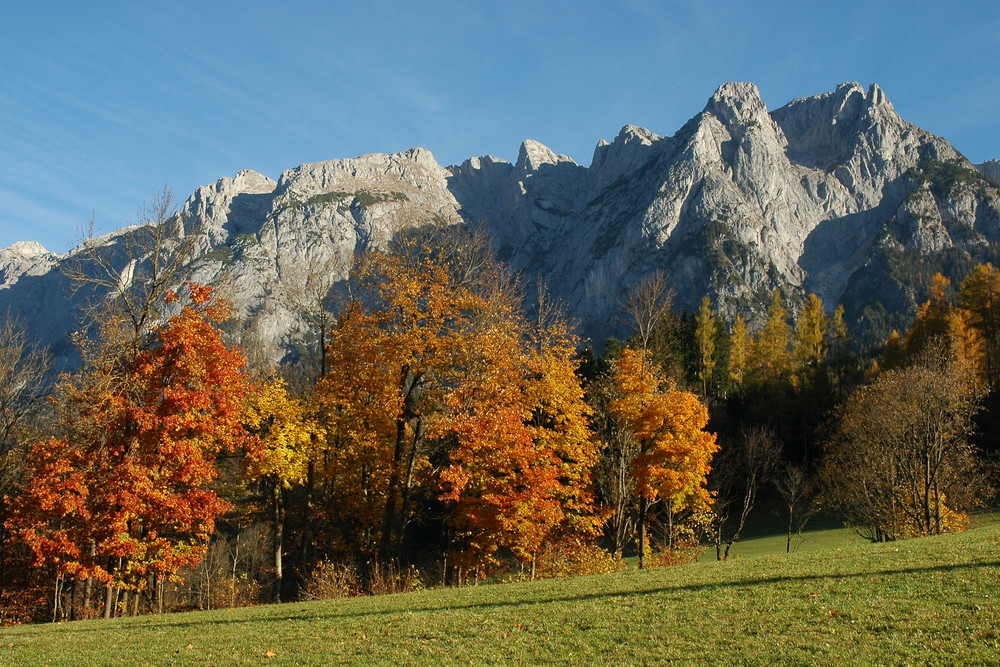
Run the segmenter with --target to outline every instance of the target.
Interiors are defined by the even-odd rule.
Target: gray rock
[[[282,174],[277,182],[249,170],[198,189],[181,208],[189,234],[195,234],[199,255],[190,268],[194,280],[219,285],[231,295],[246,332],[290,350],[306,328],[295,302],[305,283],[329,286],[344,276],[356,252],[383,245],[398,230],[427,223],[477,225],[489,233],[501,258],[523,273],[530,302],[539,277],[581,323],[581,332],[596,342],[627,331],[617,317],[619,302],[632,286],[661,268],[671,276],[679,306],[693,310],[705,293],[727,316],[740,312],[760,317],[774,287],[782,288],[794,303],[808,292],[817,292],[830,307],[843,300],[855,331],[875,342],[886,327],[912,315],[920,291],[895,269],[901,258],[963,251],[975,260],[1000,241],[1000,199],[996,185],[982,176],[946,141],[903,121],[878,85],[841,84],[834,92],[798,99],[770,113],[753,83],[724,83],[701,111],[671,137],[626,125],[612,142],[598,142],[589,168],[530,139],[523,142],[515,165],[486,155],[445,169],[424,149],[301,165]],[[36,244],[20,243],[0,251],[0,306],[22,313],[43,340],[64,351],[78,303],[67,297],[59,266],[80,252],[56,256]],[[997,161],[978,166],[988,177]],[[876,323],[873,308],[890,314]],[[114,233],[101,242],[119,243]]]
[[[1000,160],[996,159],[991,159],[977,165],[976,166],[982,173],[996,183],[1000,184]]]

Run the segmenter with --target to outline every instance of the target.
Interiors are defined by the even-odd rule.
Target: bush
[[[421,590],[425,587],[418,570],[413,565],[402,570],[395,561],[383,566],[377,562],[371,562],[369,566],[367,593],[371,595],[384,595]]]
[[[304,600],[322,600],[349,597],[360,594],[359,579],[356,569],[353,565],[345,563],[338,563],[327,560],[323,560],[305,577],[300,589],[300,598]]]
[[[557,578],[619,572],[625,570],[625,562],[621,557],[613,554],[593,543],[577,539],[566,539],[548,545],[535,561],[535,578]]]

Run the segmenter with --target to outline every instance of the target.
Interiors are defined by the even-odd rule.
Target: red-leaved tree
[[[242,403],[248,387],[243,371],[244,359],[240,351],[226,347],[215,325],[229,317],[229,306],[211,300],[211,288],[188,283],[190,303],[155,331],[150,345],[136,354],[122,353],[112,326],[105,327],[103,342],[85,353],[84,369],[62,379],[58,394],[60,434],[34,444],[29,455],[26,487],[14,503],[8,526],[14,536],[29,546],[39,566],[55,566],[57,606],[60,587],[68,581],[84,582],[83,607],[90,607],[94,580],[105,586],[104,617],[109,617],[115,609],[127,609],[128,592],[132,592],[132,612],[138,609],[141,591],[161,592],[163,579],[202,559],[216,519],[229,505],[211,489],[218,453],[240,447],[254,449],[256,441],[241,426]]]

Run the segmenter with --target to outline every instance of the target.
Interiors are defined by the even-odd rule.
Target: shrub
[[[371,595],[384,595],[421,590],[425,587],[418,570],[412,566],[402,569],[394,561],[384,565],[373,561],[369,566],[367,586],[366,592]]]
[[[300,589],[300,598],[304,600],[323,600],[355,596],[360,593],[359,579],[356,569],[352,564],[323,560],[305,577]]]
[[[593,543],[577,539],[565,539],[548,545],[538,557],[535,566],[535,578],[567,577],[618,572],[625,570],[625,563],[623,559]]]

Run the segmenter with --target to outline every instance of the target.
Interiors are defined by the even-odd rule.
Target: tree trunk
[[[786,554],[790,553],[790,547],[793,529],[793,509],[791,505],[789,507],[789,517],[787,529],[786,546]]]
[[[103,615],[103,619],[110,619],[113,604],[114,590],[114,586],[109,582],[106,588],[105,595],[105,601]]]
[[[314,538],[313,521],[316,490],[315,485],[315,461],[309,460],[307,468],[305,491],[305,504],[302,522],[302,535],[300,553],[300,567],[305,567],[310,561]]]
[[[57,575],[55,580],[53,600],[53,608],[52,621],[54,624],[57,620],[60,607],[60,599],[63,580],[62,575]]]
[[[640,494],[639,500],[638,537],[638,548],[639,550],[638,569],[645,569],[646,533],[646,517],[648,506],[648,502],[645,495]]]
[[[379,551],[379,559],[384,562],[388,560],[390,554],[393,550],[393,528],[395,524],[397,496],[400,488],[401,474],[400,468],[406,441],[406,419],[401,415],[396,422],[396,435],[393,456],[393,461],[382,524],[382,533]]]
[[[934,495],[935,499],[934,508],[935,534],[941,534],[941,505],[939,483],[938,478],[935,476],[933,484],[934,484]]]
[[[668,525],[667,530],[667,549],[673,549],[674,545],[674,529],[673,524],[674,514],[672,510],[672,503],[668,502],[667,521]]]
[[[106,587],[104,611],[103,616],[104,619],[110,619],[111,617],[114,603],[115,591],[115,587],[111,581],[109,581]],[[108,559],[107,570],[109,573],[114,571],[112,564],[113,560],[110,556]]]
[[[422,417],[417,417],[414,429],[413,442],[407,457],[406,476],[405,483],[402,487],[402,504],[400,514],[396,559],[401,562],[407,521],[409,510],[412,488],[414,467],[419,444],[424,434],[424,427]]]
[[[279,480],[273,478],[273,519],[274,525],[273,552],[275,572],[275,579],[271,602],[280,602],[283,582],[283,561],[282,557],[283,547],[283,511],[281,485]]]
[[[91,600],[93,589],[93,577],[88,577],[85,582],[84,589],[84,594],[83,609],[89,611],[91,608]],[[92,560],[93,560],[96,554],[96,542],[91,542],[89,550],[89,554]],[[89,613],[85,615],[89,617]]]

